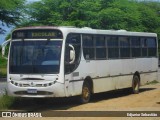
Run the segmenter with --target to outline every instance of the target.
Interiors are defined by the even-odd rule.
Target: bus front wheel
[[[83,85],[82,90],[82,94],[80,96],[80,103],[84,104],[89,102],[91,97],[91,88],[88,82],[84,82]]]
[[[136,75],[133,76],[132,87],[132,91],[134,94],[138,94],[139,93],[140,81],[139,77]]]

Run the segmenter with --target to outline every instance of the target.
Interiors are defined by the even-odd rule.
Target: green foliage
[[[0,44],[0,56],[2,52],[2,46]]]
[[[15,98],[5,95],[4,95],[0,97],[0,110],[6,110],[10,108],[13,104],[15,102]]]
[[[7,73],[7,60],[3,58],[2,57],[1,50],[2,50],[0,45],[0,79],[2,77],[6,77]]]
[[[11,25],[17,25],[20,20],[22,17],[23,11],[22,11],[24,7],[25,0],[0,0],[0,20],[3,27],[4,23],[8,25],[8,26]],[[6,31],[0,27],[0,34],[4,33]]]
[[[65,26],[67,25],[80,27],[87,26],[92,26],[95,28],[94,26],[99,23],[97,13],[100,10],[101,6],[100,2],[96,0],[87,0],[89,1],[82,0],[76,1],[78,0],[72,0],[70,3],[70,0],[58,0],[60,1],[54,0],[43,0],[40,2],[36,2],[32,4],[29,5],[27,11],[28,9],[27,14],[31,15],[30,16],[30,18],[27,24],[27,22],[24,23],[28,26],[29,24],[32,25],[38,25],[36,24],[43,25],[50,25],[61,26]],[[24,25],[23,23],[22,25]],[[42,9],[39,9],[40,8]],[[98,29],[98,26],[97,27]]]
[[[156,2],[138,2],[135,0],[81,0],[48,0],[40,0],[42,1],[32,3],[27,6],[27,14],[29,15],[29,19],[25,21],[22,25],[23,26],[34,25],[45,25],[64,26],[68,25],[72,26],[81,27],[87,26],[88,27],[100,29],[124,29],[132,31],[156,32],[159,31],[160,17],[160,13],[158,13],[160,10],[160,3]]]
[[[6,78],[7,76],[7,67],[5,66],[6,67],[1,67],[0,65],[0,78]]]
[[[110,29],[124,29],[134,31],[140,31],[139,28],[142,28],[140,22],[140,14],[138,10],[137,12],[138,6],[135,2],[124,0],[118,0],[110,4],[108,8],[104,9],[105,10],[104,15],[105,17],[101,19],[104,20],[108,20],[108,24],[105,26],[106,30],[109,26]]]
[[[7,60],[3,58],[2,57],[2,53],[1,55],[2,51],[2,47],[0,45],[0,68],[3,67],[5,67],[7,64]]]
[[[0,54],[0,67],[3,67],[7,65],[7,60],[1,57],[3,56]]]

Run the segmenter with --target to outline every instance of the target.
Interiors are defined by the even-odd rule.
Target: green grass
[[[160,83],[156,80],[149,82],[145,85],[155,84]]]
[[[7,60],[1,57],[3,56],[0,54],[0,77],[6,77],[7,73]]]
[[[11,97],[7,95],[2,95],[4,96],[0,96],[0,110],[6,110],[10,108],[14,103],[15,102],[15,98],[13,97]],[[3,58],[2,57],[1,52],[0,54],[0,77],[6,77],[7,73],[7,60]]]
[[[0,78],[3,78],[7,76],[7,68],[5,67],[0,67]]]
[[[15,98],[5,95],[1,96],[0,97],[0,110],[6,110],[12,106],[15,100]],[[7,60],[1,57],[3,56],[0,54],[0,77],[6,77],[7,73]]]
[[[0,110],[7,110],[14,104],[15,100],[15,98],[13,97],[11,97],[7,95],[4,95],[0,97]]]

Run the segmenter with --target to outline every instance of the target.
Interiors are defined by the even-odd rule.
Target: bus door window
[[[69,34],[67,37],[65,51],[65,73],[69,73],[74,71],[77,67],[80,61],[81,46],[81,43],[80,34]],[[70,58],[70,50],[72,50],[72,49],[69,45],[73,46],[74,47],[75,55],[75,60],[72,64],[68,63],[71,61]]]

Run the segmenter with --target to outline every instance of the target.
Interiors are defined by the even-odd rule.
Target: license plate
[[[27,93],[33,94],[37,93],[37,89],[27,89]]]

